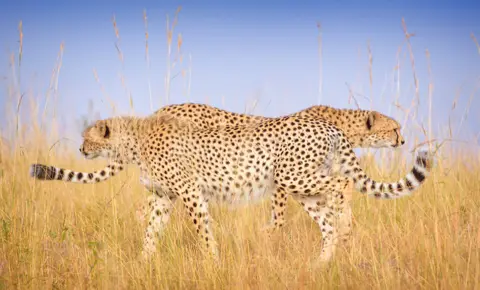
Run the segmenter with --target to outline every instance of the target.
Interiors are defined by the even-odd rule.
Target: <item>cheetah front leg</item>
[[[338,235],[341,243],[345,246],[347,246],[350,240],[350,238],[352,230],[352,210],[351,205],[349,201],[346,201],[346,202],[343,207],[339,210],[338,215],[337,228],[338,226]]]
[[[196,186],[187,186],[187,190],[183,191],[181,195],[184,205],[196,229],[196,231],[203,244],[203,249],[208,253],[212,255],[215,261],[218,261],[218,255],[217,244],[212,234],[210,226],[210,216],[208,210],[208,202],[204,196],[201,190],[197,189],[192,191],[191,188],[196,188]]]
[[[149,194],[146,200],[142,200],[136,208],[136,218],[139,223],[144,223],[147,218],[147,216],[150,211],[150,204],[156,199],[155,194]]]
[[[148,223],[145,233],[143,248],[142,254],[145,259],[151,256],[156,250],[156,246],[157,240],[162,234],[164,229],[170,218],[171,213],[176,197],[174,196],[169,196],[160,189],[158,188],[153,190],[154,192],[148,199],[148,205],[150,212]]]
[[[351,236],[353,218],[352,213],[352,209],[351,205],[353,192],[354,190],[352,180],[345,178],[344,181],[338,184],[339,188],[333,191],[334,198],[337,209],[337,225],[339,238],[341,243],[346,246],[350,240],[350,234]]]

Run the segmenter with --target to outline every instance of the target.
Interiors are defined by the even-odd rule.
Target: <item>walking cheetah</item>
[[[63,180],[88,183],[101,181],[123,169],[126,164],[137,164],[140,169],[142,183],[157,192],[156,209],[151,215],[144,239],[143,255],[147,259],[155,250],[155,234],[162,230],[169,217],[172,199],[181,199],[202,241],[205,250],[217,257],[217,246],[209,225],[208,203],[210,199],[228,202],[236,202],[241,199],[255,199],[273,193],[273,225],[281,226],[288,194],[300,200],[309,214],[318,224],[322,232],[323,244],[320,261],[329,261],[334,253],[338,235],[342,232],[342,221],[345,204],[342,192],[348,182],[347,178],[352,178],[356,189],[363,193],[379,198],[395,198],[407,195],[418,188],[425,179],[433,163],[431,155],[423,151],[419,153],[412,170],[405,177],[394,183],[377,182],[369,178],[361,168],[344,132],[325,120],[306,116],[290,116],[265,120],[256,124],[229,126],[222,128],[201,128],[195,123],[163,113],[142,118],[130,117],[118,117],[98,121],[83,132],[84,141],[80,149],[86,158],[104,157],[113,160],[105,169],[91,173],[83,173],[37,164],[31,166],[31,176],[46,180]],[[311,198],[316,198],[316,204],[311,204]],[[336,178],[333,174],[342,175]]]
[[[401,125],[393,119],[375,111],[344,109],[338,109],[327,106],[322,106],[316,105],[293,114],[291,116],[310,116],[314,118],[321,118],[330,122],[340,129],[345,133],[353,148],[368,148],[399,147],[405,143],[404,139],[400,132]],[[168,105],[158,110],[153,114],[160,114],[167,113],[178,118],[185,119],[193,122],[198,126],[204,128],[221,128],[226,126],[251,124],[270,119],[267,117],[234,113],[204,104],[186,103],[178,105]],[[137,209],[137,215],[142,221],[147,215],[147,213],[155,211],[155,204],[156,194],[151,194],[147,199],[147,204],[144,204]],[[309,206],[317,202],[316,198],[310,198],[302,203],[304,207]],[[346,198],[346,202],[350,202],[351,196],[347,190],[343,193]],[[341,236],[346,240],[348,237],[349,229]],[[350,212],[348,225],[350,226],[352,218]],[[273,225],[266,228],[270,230],[274,230],[275,226]],[[350,187],[346,183],[345,188]]]

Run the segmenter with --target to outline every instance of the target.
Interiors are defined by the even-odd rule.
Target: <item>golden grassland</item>
[[[150,263],[142,263],[140,255],[145,225],[136,218],[135,210],[146,197],[146,193],[139,184],[137,169],[131,169],[104,183],[95,185],[69,184],[61,182],[39,182],[28,177],[29,164],[36,160],[38,153],[34,150],[24,150],[12,155],[2,156],[0,203],[0,289],[74,289],[97,288],[107,289],[182,288],[207,289],[369,289],[479,289],[480,263],[479,159],[468,169],[460,159],[447,167],[439,162],[427,182],[410,197],[394,200],[377,200],[368,198],[355,191],[353,195],[354,227],[350,247],[340,248],[329,268],[321,268],[315,263],[321,248],[321,234],[317,226],[296,202],[289,200],[286,227],[268,239],[262,228],[268,223],[270,214],[268,201],[235,209],[220,205],[212,205],[213,229],[220,248],[221,261],[217,266],[202,258],[193,229],[178,202],[172,218],[160,240],[157,254]],[[371,158],[362,158],[362,165],[374,177],[395,181],[410,168],[412,159],[397,156],[399,165],[380,170]],[[44,162],[72,168],[88,170],[93,166],[101,168],[102,162],[80,161],[62,156],[41,157]]]
[[[316,262],[321,248],[321,234],[318,227],[295,201],[289,200],[286,227],[269,239],[263,229],[270,219],[269,200],[257,204],[230,209],[222,205],[212,205],[213,230],[220,249],[220,262],[216,265],[204,259],[199,250],[196,235],[179,202],[159,242],[157,255],[147,264],[139,258],[146,224],[136,219],[136,210],[148,195],[138,181],[138,170],[132,167],[109,181],[94,185],[69,184],[61,182],[44,182],[31,179],[28,174],[30,163],[40,162],[73,169],[90,171],[104,166],[106,162],[80,160],[70,151],[54,150],[59,136],[49,139],[45,137],[56,128],[55,121],[46,119],[47,103],[41,111],[36,104],[31,104],[33,120],[51,124],[47,127],[36,123],[25,137],[19,111],[25,101],[21,89],[13,84],[9,90],[14,113],[7,117],[14,136],[8,147],[0,141],[0,289],[259,289],[480,289],[480,158],[477,151],[454,151],[441,148],[432,174],[421,188],[409,197],[393,200],[374,200],[353,191],[354,226],[349,246],[339,249],[330,266],[321,268]],[[389,159],[393,162],[377,162],[370,153],[361,158],[363,168],[374,178],[393,181],[404,175],[412,166],[413,156],[392,150],[381,150],[383,160]],[[171,70],[182,61],[182,36],[178,35],[176,56],[167,66],[165,98],[168,104]],[[64,48],[62,43],[46,102],[53,105]],[[20,22],[18,56],[11,59],[14,78],[21,66],[23,39],[22,26]],[[168,60],[172,55],[173,30],[177,22],[178,9],[172,23],[167,25]],[[425,137],[432,141],[431,109],[433,84],[429,83],[429,119]],[[402,22],[411,64],[415,63],[405,22]],[[147,63],[150,68],[146,12],[144,12]],[[370,89],[373,85],[371,53],[369,48]],[[115,110],[115,104],[104,92],[98,77],[94,72],[106,99]],[[113,17],[115,37],[120,40],[119,30]],[[419,99],[417,78],[414,72],[416,99]],[[119,59],[123,62],[121,47],[116,43]],[[188,78],[190,70],[181,70],[181,76]],[[186,80],[185,89],[190,92],[190,81]],[[319,53],[321,61],[321,37],[319,33]],[[405,118],[415,109],[413,103]],[[129,93],[131,108],[134,101]],[[126,87],[122,73],[122,85]],[[353,92],[350,97],[356,102]]]

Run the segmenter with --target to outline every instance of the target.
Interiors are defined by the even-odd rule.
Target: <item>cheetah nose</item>
[[[83,153],[83,147],[82,145],[79,149],[80,152]]]
[[[401,142],[401,145],[404,145],[405,143],[405,141],[403,139]]]

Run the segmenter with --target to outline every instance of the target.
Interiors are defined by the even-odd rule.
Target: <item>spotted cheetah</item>
[[[375,111],[362,110],[356,109],[339,109],[327,106],[319,105],[315,105],[290,115],[291,116],[309,116],[313,118],[320,118],[330,122],[343,131],[346,135],[353,148],[374,148],[397,147],[405,143],[404,139],[400,132],[401,126],[397,121],[387,116]],[[175,117],[193,122],[199,127],[204,128],[221,128],[226,126],[250,124],[272,119],[268,117],[250,115],[231,112],[204,104],[188,103],[165,106],[155,112],[154,115],[167,113]]]
[[[291,116],[310,116],[314,118],[322,118],[332,123],[345,133],[353,148],[371,148],[399,147],[405,143],[404,139],[400,131],[401,126],[396,120],[375,111],[344,109],[338,109],[327,106],[316,105],[293,114]],[[234,113],[204,104],[188,103],[176,105],[168,105],[158,110],[153,114],[160,114],[167,113],[178,118],[185,119],[193,122],[198,126],[204,128],[221,128],[226,126],[251,124],[270,119],[267,117]],[[137,211],[139,219],[143,220],[148,213],[156,210],[155,203],[156,195],[154,194],[148,196],[148,204],[141,205]],[[343,193],[347,199],[346,202],[349,202],[351,196],[347,191]],[[348,229],[342,238],[347,239],[349,230]],[[277,227],[268,226],[266,230],[273,230]],[[305,204],[315,203],[312,198]],[[348,225],[351,225],[351,213],[349,219]],[[346,183],[344,187],[348,187]],[[283,220],[280,224],[284,224]]]
[[[342,193],[348,183],[348,178],[352,178],[355,188],[361,192],[379,198],[396,198],[410,194],[423,183],[433,164],[432,155],[422,150],[418,155],[412,170],[405,177],[394,183],[377,182],[369,178],[360,166],[345,133],[326,120],[305,116],[291,116],[268,119],[255,124],[229,126],[221,128],[201,128],[195,123],[163,113],[142,118],[130,117],[117,117],[98,121],[83,132],[84,141],[80,149],[87,159],[102,157],[112,160],[106,168],[92,173],[84,173],[38,164],[31,165],[31,176],[46,180],[62,180],[87,183],[98,182],[116,174],[127,164],[137,164],[141,173],[141,182],[158,194],[155,201],[157,210],[151,214],[144,241],[143,255],[146,259],[156,250],[154,234],[161,232],[169,218],[173,199],[178,198],[182,201],[202,241],[203,249],[217,258],[217,246],[210,228],[208,206],[210,200],[234,203],[242,199],[257,199],[271,193],[273,197],[273,224],[280,225],[284,214],[287,196],[291,195],[302,203],[306,211],[318,224],[322,233],[323,244],[320,261],[329,261],[334,253],[338,235],[342,232],[345,203]]]

